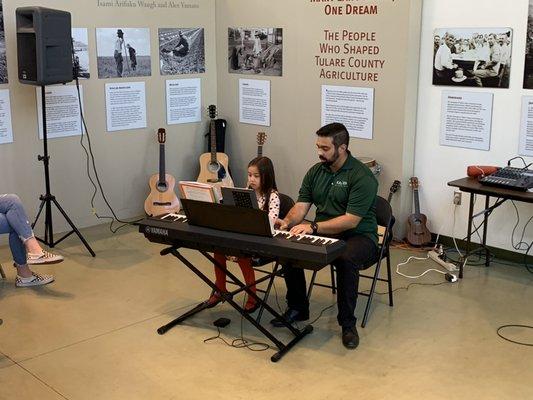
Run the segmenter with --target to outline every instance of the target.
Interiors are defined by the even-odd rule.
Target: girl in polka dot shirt
[[[280,199],[277,190],[274,169],[272,162],[268,157],[257,157],[250,162],[248,166],[248,179],[247,186],[256,192],[259,208],[267,212],[272,223],[279,217],[280,203]],[[236,258],[236,261],[240,266],[246,285],[250,285],[250,290],[256,294],[255,275],[252,265],[252,258]],[[209,306],[214,306],[222,301],[221,292],[226,292],[226,274],[224,270],[215,267],[216,285],[218,290],[212,294],[208,300]],[[250,313],[255,311],[258,306],[255,299],[249,296],[245,305],[245,311]],[[218,264],[226,270],[226,255],[219,253],[215,253],[214,257]]]

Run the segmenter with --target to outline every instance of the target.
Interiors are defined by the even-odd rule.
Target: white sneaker
[[[51,253],[43,249],[43,252],[39,254],[28,253],[27,258],[27,264],[31,265],[42,264],[52,264],[61,262],[64,260],[63,256]]]
[[[17,275],[16,280],[16,287],[26,287],[44,285],[54,281],[54,277],[49,275],[42,275],[32,272],[32,277],[25,278]]]

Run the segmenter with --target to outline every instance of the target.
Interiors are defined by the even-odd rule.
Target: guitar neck
[[[414,195],[415,212],[416,214],[420,214],[420,209],[419,196],[418,189],[413,189]]]
[[[162,142],[160,145],[159,168],[159,180],[160,184],[165,182],[165,177],[166,173],[165,168],[165,146]]]
[[[210,127],[211,147],[211,162],[215,163],[217,160],[216,154],[217,152],[216,141],[216,137],[215,120],[211,119],[210,123]]]
[[[263,155],[263,147],[262,145],[258,145],[257,156],[258,157],[262,157]]]

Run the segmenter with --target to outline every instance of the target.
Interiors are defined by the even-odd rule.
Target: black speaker
[[[17,54],[18,58],[18,76],[21,83],[41,86],[58,83],[65,83],[73,80],[71,25],[71,16],[70,12],[39,7],[21,7],[16,9]]]

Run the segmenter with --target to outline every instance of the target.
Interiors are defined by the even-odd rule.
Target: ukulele
[[[390,203],[394,194],[398,191],[401,186],[401,182],[399,180],[395,180],[390,188],[387,200],[388,203]],[[383,244],[383,238],[385,233],[386,227],[379,225],[378,226],[378,240],[379,244]]]
[[[263,155],[263,146],[266,141],[266,138],[267,136],[265,132],[258,132],[257,135],[257,146],[258,144],[257,153],[257,157],[262,157]]]
[[[210,184],[217,184],[228,187],[233,187],[234,185],[233,181],[228,171],[229,158],[225,153],[217,152],[216,149],[216,142],[215,119],[217,115],[216,106],[211,104],[208,108],[208,112],[210,120],[210,136],[211,140],[210,153],[204,153],[199,157],[200,169],[200,173],[197,180],[198,182]]]
[[[153,216],[169,213],[177,213],[180,209],[180,203],[174,191],[175,183],[175,179],[171,174],[166,174],[165,167],[165,150],[166,132],[164,128],[158,128],[157,135],[160,149],[159,164],[159,174],[152,175],[149,181],[150,193],[145,201],[144,205],[145,211],[148,215]]]
[[[410,180],[410,186],[412,187],[414,196],[415,212],[408,217],[408,223],[407,240],[411,245],[418,246],[423,246],[431,241],[431,234],[426,225],[427,223],[427,219],[426,215],[420,213],[419,195],[418,193],[419,183],[417,177],[412,177]]]

